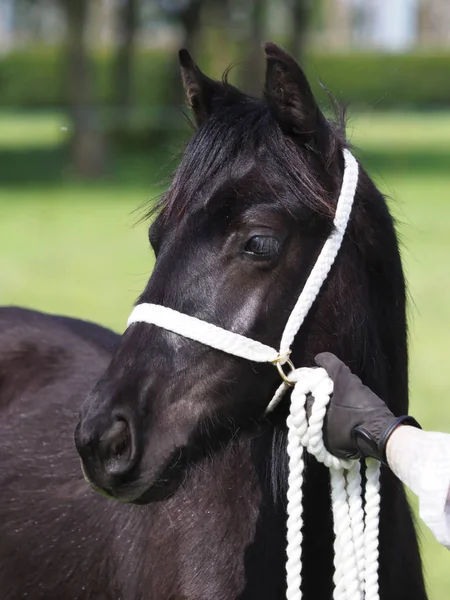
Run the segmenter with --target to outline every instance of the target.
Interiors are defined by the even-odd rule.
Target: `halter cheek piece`
[[[358,182],[358,163],[348,149],[343,150],[345,165],[342,184],[334,219],[334,228],[325,243],[288,320],[283,333],[279,351],[257,341],[163,306],[144,303],[136,306],[130,316],[128,326],[138,322],[152,324],[227,353],[256,362],[268,362],[275,365],[283,381],[265,411],[272,411],[281,400],[288,388],[292,387],[290,413],[287,420],[288,432],[289,477],[287,535],[287,600],[301,600],[302,493],[303,474],[304,470],[303,453],[305,449],[318,460],[330,468],[331,490],[335,537],[334,548],[335,555],[334,600],[379,600],[378,585],[378,538],[380,498],[379,491],[379,464],[369,458],[366,463],[365,501],[363,510],[363,495],[359,461],[337,459],[326,450],[322,437],[323,421],[334,385],[323,368],[295,368],[290,358],[292,343],[326,279],[341,246],[350,216]],[[314,399],[309,420],[306,415],[306,396],[310,392]]]

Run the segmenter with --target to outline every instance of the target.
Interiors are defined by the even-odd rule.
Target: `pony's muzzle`
[[[75,433],[75,444],[82,460],[85,473],[95,486],[109,492],[122,485],[132,476],[139,459],[136,442],[136,429],[131,419],[122,413],[116,413],[108,423],[104,419],[88,418],[81,419]]]

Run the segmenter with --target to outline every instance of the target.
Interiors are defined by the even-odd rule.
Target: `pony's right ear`
[[[183,49],[179,51],[179,59],[182,79],[186,94],[187,102],[189,106],[193,111],[197,125],[200,126],[210,117],[213,112],[215,103],[225,96],[225,88],[223,84],[210,78],[203,74],[192,58],[187,50]]]

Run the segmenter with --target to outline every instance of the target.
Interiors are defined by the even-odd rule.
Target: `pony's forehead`
[[[163,211],[167,216],[184,214],[189,211],[205,207],[211,199],[219,195],[224,199],[233,195],[247,198],[249,202],[262,202],[269,196],[275,201],[282,198],[287,202],[281,202],[292,214],[301,214],[305,208],[324,214],[326,195],[319,172],[314,167],[310,159],[311,150],[298,145],[281,130],[264,101],[250,100],[237,103],[213,115],[194,135],[189,142],[164,201]]]

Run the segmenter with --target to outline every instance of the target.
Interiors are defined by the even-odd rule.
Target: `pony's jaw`
[[[258,366],[192,342],[179,352],[171,367],[171,373],[157,367],[148,357],[157,342],[162,353],[165,341],[172,338],[165,332],[145,323],[135,325],[124,335],[122,343],[107,372],[111,377],[104,386],[101,381],[83,406],[75,437],[77,448],[82,460],[84,476],[93,489],[113,498],[127,502],[146,502],[163,499],[172,494],[187,476],[190,466],[209,456],[229,441],[240,428],[252,429],[264,413],[271,392],[278,382],[277,370],[271,365]],[[127,407],[135,441],[136,452],[129,472],[116,474],[108,468],[108,463],[103,460],[98,445],[109,416]],[[139,347],[139,343],[148,348],[147,353],[140,353],[139,376],[134,370],[128,375],[116,367],[116,361],[128,362],[124,354]],[[186,362],[182,350],[193,353],[191,368],[181,369]],[[139,387],[133,386],[128,378],[139,381]]]
[[[167,499],[176,491],[177,486],[174,479],[168,481],[163,478],[155,482],[149,488],[145,478],[141,477],[125,487],[121,487],[114,489],[106,489],[99,486],[89,475],[82,460],[80,460],[81,469],[85,481],[93,491],[106,498],[124,503],[136,504],[140,505]]]

